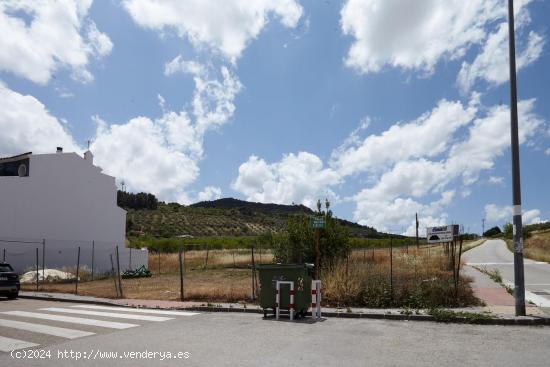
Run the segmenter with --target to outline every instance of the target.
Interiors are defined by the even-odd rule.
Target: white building
[[[130,251],[125,248],[125,236],[126,212],[117,206],[117,191],[114,177],[102,173],[100,168],[93,165],[93,155],[88,150],[82,157],[75,153],[63,153],[60,147],[55,154],[37,154],[27,153],[12,157],[0,158],[0,251],[6,250],[6,261],[21,271],[36,264],[36,248],[39,248],[39,267],[42,267],[42,251],[46,268],[76,266],[77,247],[81,246],[81,263],[91,268],[93,262],[95,273],[111,270],[110,254],[115,254],[115,246],[119,247],[122,270],[146,264],[147,257],[135,250],[134,261],[131,265]],[[43,249],[42,240],[46,241]]]

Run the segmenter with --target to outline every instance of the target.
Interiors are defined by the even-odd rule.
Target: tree
[[[158,203],[158,199],[153,194],[141,192],[136,194],[130,193],[125,191],[117,190],[117,205],[122,208],[141,209],[157,209]]]
[[[502,233],[501,229],[497,226],[491,228],[485,232],[483,233],[484,237],[489,237],[496,236]]]
[[[311,216],[303,213],[299,214],[288,216],[286,236],[278,243],[274,243],[274,254],[277,262],[290,263],[315,263],[315,230],[311,226]],[[315,216],[321,216],[325,218],[325,228],[320,230],[320,241],[321,267],[330,267],[339,259],[346,258],[350,250],[349,235],[348,229],[340,224],[333,216],[332,210],[329,210],[330,204],[327,199],[325,206],[326,210],[321,210],[321,205],[319,200]]]
[[[503,228],[505,230],[503,231],[505,239],[512,239],[513,237],[513,225],[510,223],[506,223]],[[525,226],[524,228],[523,226],[523,239],[526,239],[530,237],[531,233],[531,229],[529,226]]]

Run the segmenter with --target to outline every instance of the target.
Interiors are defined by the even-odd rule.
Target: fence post
[[[455,297],[457,300],[458,302],[458,287],[460,272],[461,259],[463,240],[461,236],[460,240],[459,249],[458,260],[458,264],[456,272],[457,274],[456,278],[455,291]]]
[[[185,259],[186,259],[185,250],[185,245],[186,244],[182,245],[182,257],[183,269],[184,273],[186,272]]]
[[[79,274],[80,256],[80,245],[78,248],[77,260],[76,277],[75,294],[78,294],[78,288],[79,278]]]
[[[91,270],[91,279],[93,282],[94,278],[94,264],[95,246],[95,241],[92,241],[92,253]]]
[[[36,248],[36,291],[38,291],[39,283],[39,261],[38,248]]]
[[[256,295],[255,282],[256,284],[255,275],[255,268],[254,249],[254,245],[251,245],[251,250],[252,268],[252,300],[254,300],[256,299]]]
[[[119,293],[117,286],[117,283],[115,275],[115,271],[114,267],[113,258],[112,254],[110,254],[110,258],[112,267],[112,271],[111,273],[113,278],[115,289],[115,291],[118,299]]]
[[[120,263],[118,246],[117,244],[116,248],[116,252],[117,270],[118,283],[119,287],[120,297],[123,298],[123,292],[121,282],[120,267]]]
[[[390,293],[391,301],[393,304],[393,237],[390,237]]]
[[[44,238],[42,241],[42,267],[43,283],[45,280],[45,244],[46,240]]]
[[[184,292],[183,277],[183,273],[182,254],[182,247],[180,246],[178,250],[179,269],[180,277],[180,301],[183,302],[184,300]]]
[[[206,270],[207,264],[208,266],[209,250],[209,244],[207,244],[207,249],[205,263],[204,267]]]

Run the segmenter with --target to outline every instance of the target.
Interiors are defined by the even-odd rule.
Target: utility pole
[[[514,21],[514,13],[513,0],[508,0],[509,51],[510,83],[510,101],[511,123],[511,142],[512,164],[513,202],[513,231],[514,253],[514,276],[515,286],[514,291],[516,316],[526,316],[525,302],[524,268],[523,253],[523,236],[522,219],[521,198],[520,175],[519,143],[518,132],[517,91],[516,78],[515,40]]]
[[[484,228],[485,222],[485,218],[482,218],[482,230],[481,237],[483,237],[485,232]]]
[[[417,251],[419,248],[419,232],[418,234],[419,226],[418,217],[417,213],[415,213],[415,217],[416,231],[416,243]]]

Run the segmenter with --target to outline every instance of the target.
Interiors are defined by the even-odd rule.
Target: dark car
[[[19,277],[14,271],[12,267],[7,263],[0,263],[0,296],[5,296],[11,299],[17,298],[20,288],[20,284]]]

